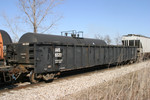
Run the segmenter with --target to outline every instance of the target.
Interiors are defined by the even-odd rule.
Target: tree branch
[[[54,0],[51,0],[50,4],[49,5],[45,11],[45,12],[41,19],[37,25],[38,26],[39,26],[46,16],[47,15],[50,8],[54,3]]]
[[[25,3],[23,0],[19,0],[23,8],[25,14],[26,14],[29,19],[29,20],[33,25],[33,22],[30,17],[30,16],[26,10]]]
[[[8,25],[8,26],[14,35],[15,35],[16,39],[16,40],[20,40],[19,39],[18,35],[17,35],[12,27],[10,22],[5,14],[3,14],[3,18],[4,18]]]
[[[56,22],[60,20],[62,17],[61,15],[57,20],[53,21],[51,25],[50,25],[42,32],[40,33],[43,33],[47,31],[54,26]]]

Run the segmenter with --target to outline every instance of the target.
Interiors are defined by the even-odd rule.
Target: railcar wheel
[[[34,84],[40,82],[38,81],[40,80],[36,79],[34,71],[31,71],[30,74],[29,78],[31,83]]]
[[[54,79],[55,74],[52,73],[50,74],[43,75],[43,80],[46,82],[52,82]]]

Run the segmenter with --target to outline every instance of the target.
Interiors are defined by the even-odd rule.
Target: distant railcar
[[[150,45],[149,47],[150,42],[150,38],[145,36],[133,34],[127,34],[129,35],[124,35],[122,38],[122,42],[124,46],[133,46],[137,47],[138,56],[144,58],[150,58]]]

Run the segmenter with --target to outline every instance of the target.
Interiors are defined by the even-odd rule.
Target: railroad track
[[[104,66],[98,66],[85,69],[73,70],[74,71],[63,72],[61,73],[58,79],[54,79],[53,83],[61,82],[63,80],[67,80],[80,76],[86,76],[90,75],[94,73],[99,73],[99,72],[103,73],[103,72],[112,70],[116,68],[120,68],[124,66],[125,65],[119,66],[112,66],[114,65],[110,66],[106,65]],[[40,82],[35,84],[30,84],[30,82],[25,82],[23,83],[18,83],[10,85],[5,85],[7,86],[0,87],[0,94],[2,94],[6,92],[16,91],[22,89],[29,88],[33,88],[40,85],[46,84],[48,84],[44,82]],[[107,69],[106,67],[107,66]]]
[[[83,73],[75,74],[71,75],[63,74],[60,78],[55,80],[51,83],[40,83],[36,85],[30,85],[26,87],[21,87],[24,89],[15,89],[9,90],[6,92],[1,92],[0,97],[1,100],[7,99],[5,100],[16,99],[20,100],[19,99],[21,98],[25,100],[26,99],[57,99],[62,98],[66,96],[70,96],[80,92],[84,91],[93,87],[98,86],[102,84],[110,81],[114,79],[119,78],[122,76],[132,73],[136,71],[144,70],[147,68],[149,68],[150,63],[149,61],[145,61],[147,62],[138,63],[122,66],[112,67],[108,69],[95,70]]]

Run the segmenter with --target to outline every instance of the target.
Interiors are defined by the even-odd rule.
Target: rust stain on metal
[[[26,68],[22,65],[18,65],[18,66],[11,70],[10,73],[12,74],[16,74],[22,72],[23,73],[28,72]]]

